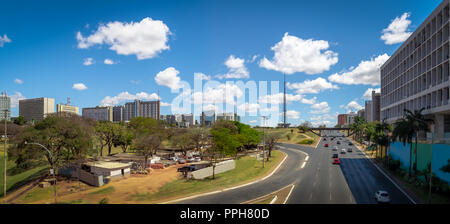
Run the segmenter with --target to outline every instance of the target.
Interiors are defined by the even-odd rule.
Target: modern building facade
[[[182,122],[187,122],[189,126],[193,126],[195,125],[194,120],[194,115],[192,114],[183,114],[182,117]]]
[[[113,121],[113,107],[109,106],[103,107],[96,106],[98,107],[88,108],[83,108],[82,111],[82,116],[85,118],[89,118],[98,121]]]
[[[240,121],[240,116],[239,116],[235,113],[221,113],[217,115],[217,120],[221,120],[236,121]]]
[[[200,122],[202,126],[210,126],[215,123],[215,111],[213,110],[209,110],[211,111],[204,111],[200,117]]]
[[[113,109],[113,122],[119,122],[124,121],[124,111],[125,107],[123,106],[114,106]]]
[[[348,114],[347,113],[347,117],[346,126],[349,126],[354,123],[354,119],[357,115],[356,113],[352,112]]]
[[[61,113],[70,113],[74,114],[79,115],[79,108],[75,106],[63,104],[57,104],[57,110],[56,110],[58,114]]]
[[[369,101],[365,101],[365,120],[368,122],[373,122],[374,117],[373,119],[372,101],[370,99]]]
[[[357,112],[357,116],[365,119],[365,109],[364,108],[362,109]]]
[[[0,121],[5,119],[5,117],[7,121],[10,121],[11,119],[11,101],[10,97],[8,97],[6,92],[4,93],[2,92],[0,96]]]
[[[338,117],[338,125],[343,126],[345,126],[347,122],[347,114],[339,114]]]
[[[133,102],[129,102],[124,105],[124,112],[123,117],[124,121],[129,121],[133,118],[136,117],[149,117],[153,118],[157,120],[160,118],[160,101],[146,101],[136,100]]]
[[[372,122],[376,121],[380,121],[380,103],[381,93],[377,93],[374,91],[372,91]]]
[[[19,102],[19,115],[24,117],[26,120],[30,122],[39,121],[47,117],[47,115],[56,113],[55,112],[55,100],[52,98],[46,98],[42,97],[42,98],[27,99],[21,100]]]
[[[404,109],[413,110],[424,108],[423,114],[435,121],[431,131],[435,133],[435,138],[442,138],[446,135],[450,135],[450,119],[449,88],[450,84],[449,53],[450,49],[449,42],[449,32],[450,28],[449,21],[449,0],[444,0],[428,17],[381,67],[381,119],[386,118],[387,122],[392,123],[403,116]]]

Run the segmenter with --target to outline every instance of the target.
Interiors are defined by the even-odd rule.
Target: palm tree
[[[411,176],[412,153],[412,140],[414,132],[413,128],[412,130],[412,125],[410,121],[403,118],[397,120],[394,125],[394,129],[392,133],[392,140],[394,141],[398,138],[403,144],[404,146],[407,142],[410,146],[410,156],[409,163],[410,161],[409,168],[409,176]]]
[[[435,122],[431,119],[425,118],[425,117],[422,113],[422,111],[426,108],[423,108],[419,110],[414,110],[414,113],[409,110],[405,109],[405,116],[404,114],[405,119],[409,121],[411,123],[411,127],[413,131],[415,134],[415,144],[414,153],[415,157],[414,166],[413,164],[415,174],[417,174],[417,149],[418,133],[421,131],[428,131],[429,129],[429,124]]]
[[[385,148],[386,149],[389,145],[390,142],[389,141],[388,133],[392,130],[390,124],[386,123],[385,119],[384,118],[382,122],[377,122],[375,128],[376,132],[378,135],[378,143],[381,147],[384,146]],[[380,153],[382,158],[383,157],[382,152],[382,148],[380,148]]]

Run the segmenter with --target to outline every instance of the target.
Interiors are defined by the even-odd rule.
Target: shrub
[[[307,145],[312,144],[314,143],[314,140],[310,139],[304,139],[300,141],[299,140],[298,144],[309,144]]]
[[[108,204],[109,201],[108,198],[104,198],[100,200],[99,203],[100,204]]]
[[[291,140],[291,135],[289,134],[287,134],[287,139],[290,140]]]

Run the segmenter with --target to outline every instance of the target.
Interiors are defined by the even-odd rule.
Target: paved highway
[[[348,139],[342,136],[341,145],[336,144],[339,138],[336,138],[332,141],[330,137],[326,137],[327,140],[321,139],[317,148],[305,147],[306,146],[287,144],[280,144],[280,149],[284,152],[288,154],[288,158],[276,173],[272,176],[263,181],[251,185],[236,189],[211,195],[208,195],[178,202],[178,203],[207,204],[236,204],[253,199],[280,189],[290,184],[294,184],[295,187],[286,203],[293,204],[370,204],[376,203],[374,193],[378,190],[387,190],[391,196],[391,203],[396,204],[408,204],[412,202],[365,157],[363,153],[354,146],[348,146]],[[341,165],[332,165],[332,157],[333,153],[338,153],[341,161]],[[344,154],[339,153],[342,148],[352,148],[353,152]],[[328,133],[331,135],[340,135],[337,131]],[[334,146],[338,146],[338,151],[332,151]],[[327,142],[330,147],[323,147]],[[306,157],[309,157],[304,166]]]

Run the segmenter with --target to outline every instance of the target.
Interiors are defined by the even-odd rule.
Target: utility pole
[[[6,192],[7,186],[6,188],[7,176],[7,114],[8,110],[6,108],[4,111],[4,122],[5,128],[4,139],[5,137],[4,144],[4,182],[3,180],[4,186],[4,202],[6,205]]]
[[[262,161],[263,161],[262,165],[263,163],[263,167],[264,169],[265,161],[265,143],[266,145],[265,140],[265,126],[266,116],[262,116],[263,120],[263,156]]]
[[[286,125],[286,112],[287,114],[286,109],[286,83],[285,76],[286,78],[285,74],[283,74],[284,76],[284,93],[283,98],[284,106],[283,113],[284,111],[283,116],[283,124],[284,128],[288,127]]]
[[[431,149],[431,153],[430,170],[430,175],[429,186],[428,199],[428,203],[431,204],[431,198],[432,182],[432,154],[433,156],[432,151],[434,140],[434,134],[435,133],[431,132],[432,136]]]

